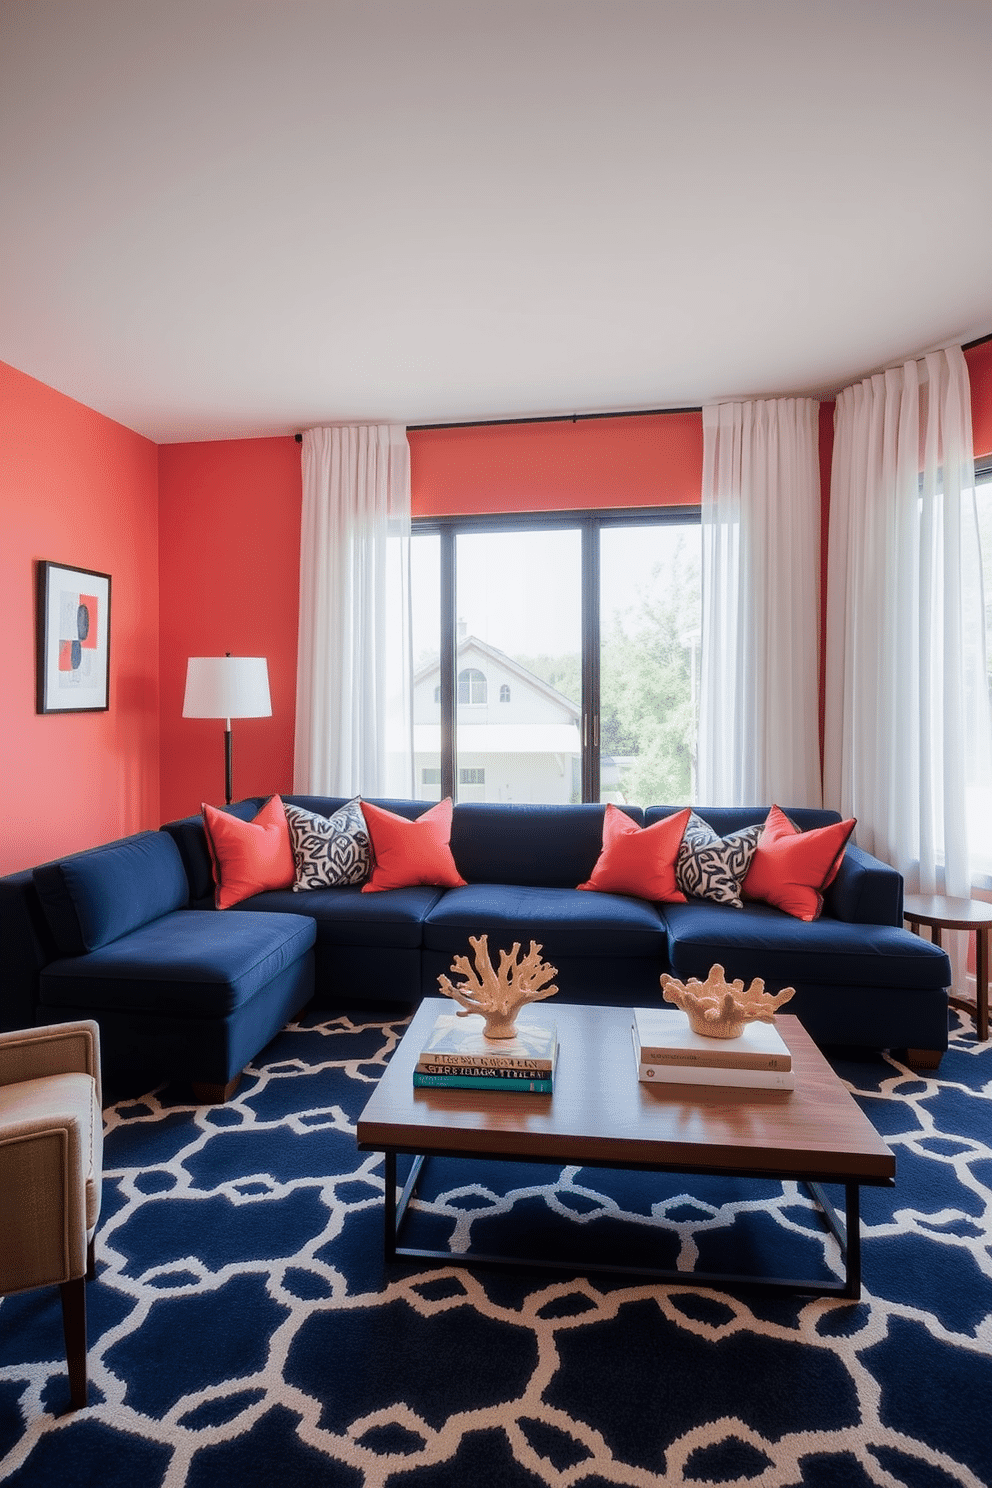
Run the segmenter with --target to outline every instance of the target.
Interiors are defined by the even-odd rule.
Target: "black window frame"
[[[701,523],[701,506],[697,505],[582,509],[560,511],[412,518],[412,536],[438,535],[440,548],[439,625],[441,796],[457,800],[456,763],[457,682],[456,541],[460,534],[561,530],[580,530],[581,606],[581,801],[597,803],[600,798],[600,537],[603,530],[614,527],[654,525],[684,526]]]

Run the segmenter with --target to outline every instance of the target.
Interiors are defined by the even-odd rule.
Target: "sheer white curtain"
[[[709,406],[703,409],[704,450],[702,496],[702,646],[698,756],[699,803],[714,805],[820,805],[821,797],[819,734],[819,606],[820,506],[818,450],[818,404],[812,399],[775,399]]]
[[[874,376],[844,391],[837,399],[831,493],[827,596],[826,708],[824,790],[827,803],[858,819],[857,842],[903,872],[908,891],[970,897],[967,791],[970,783],[987,781],[992,756],[985,663],[984,620],[967,366],[957,346]],[[954,937],[955,982],[963,982],[960,938]]]
[[[303,496],[294,788],[299,793],[408,797],[413,796],[409,548],[410,536],[409,450],[404,427],[392,425],[321,427],[303,433]]]

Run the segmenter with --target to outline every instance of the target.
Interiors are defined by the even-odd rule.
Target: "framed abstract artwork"
[[[40,560],[37,579],[37,713],[105,711],[109,708],[109,664],[111,575]]]

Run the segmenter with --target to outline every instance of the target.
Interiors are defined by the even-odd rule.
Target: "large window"
[[[415,671],[414,708],[416,775],[421,796],[520,802],[604,800],[642,804],[687,804],[693,797],[700,617],[700,536],[698,508],[414,522],[412,548]]]

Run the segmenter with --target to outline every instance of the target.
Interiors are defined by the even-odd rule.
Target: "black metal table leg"
[[[847,1221],[846,1270],[847,1287],[845,1295],[855,1299],[860,1298],[862,1281],[861,1266],[860,1209],[860,1193],[859,1184],[849,1182],[846,1186],[846,1217]]]
[[[845,1278],[843,1287],[838,1290],[840,1295],[856,1299],[861,1296],[861,1255],[860,1232],[860,1186],[854,1182],[845,1183],[846,1222],[840,1218],[820,1183],[807,1180],[807,1186],[818,1202],[830,1229],[839,1243],[845,1267]]]
[[[398,1202],[396,1196],[397,1179],[396,1166],[396,1152],[386,1151],[385,1156],[385,1177],[384,1252],[386,1261],[395,1261],[400,1253],[397,1249],[398,1237],[408,1205],[415,1191],[425,1159],[424,1154],[415,1157]]]
[[[396,1153],[391,1151],[385,1151],[384,1188],[384,1256],[386,1261],[396,1260]]]

